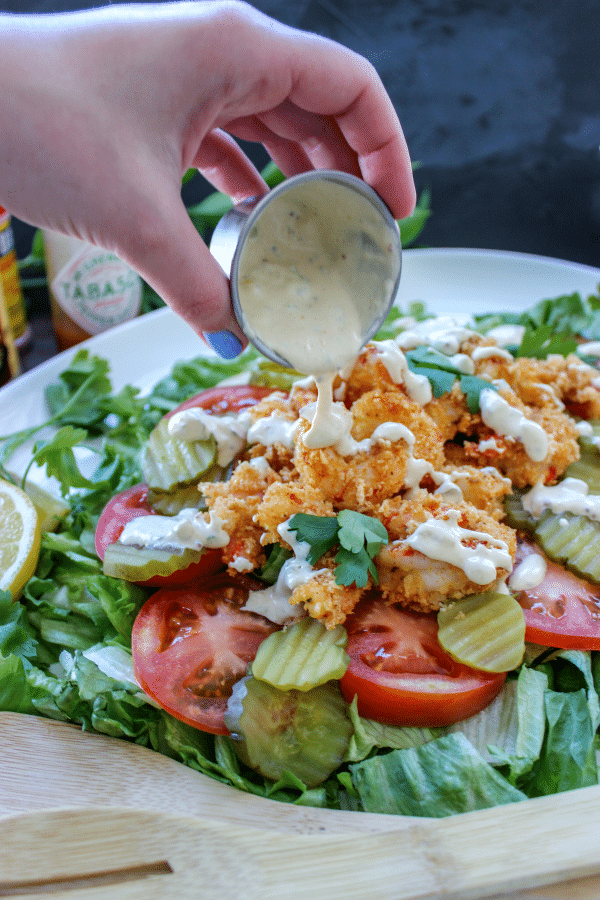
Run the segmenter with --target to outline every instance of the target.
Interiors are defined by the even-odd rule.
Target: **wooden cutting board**
[[[339,812],[299,807],[255,798],[205,777],[168,758],[123,741],[83,733],[73,726],[22,715],[0,713],[0,816],[3,826],[0,847],[0,897],[126,900],[193,900],[279,900],[284,892],[287,900],[368,900],[428,900],[510,897],[515,900],[598,900],[600,894],[600,815],[600,786],[440,820]]]

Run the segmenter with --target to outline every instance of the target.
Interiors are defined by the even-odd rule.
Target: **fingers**
[[[202,174],[216,189],[229,195],[235,203],[247,198],[267,193],[268,187],[260,174],[233,138],[221,130],[217,129],[208,134],[203,140],[192,162],[192,166],[198,169]]]
[[[228,125],[228,130],[237,137],[245,140],[259,142],[264,146],[271,158],[285,175],[289,177],[313,169],[313,164],[302,146],[296,141],[283,138],[272,131],[254,115],[232,121]]]
[[[356,152],[345,139],[335,119],[329,116],[318,115],[302,109],[287,100],[275,109],[266,111],[257,117],[274,135],[299,144],[314,168],[328,168],[341,170],[357,176],[361,175]]]
[[[236,321],[231,303],[228,279],[194,227],[179,194],[175,190],[167,196],[166,190],[161,198],[155,193],[152,208],[137,208],[135,226],[128,231],[124,246],[115,246],[115,252],[133,267],[179,316],[201,337],[217,334],[217,338],[207,340],[222,355],[232,357],[238,354],[247,343]],[[157,346],[160,347],[160,335],[157,335]]]
[[[299,43],[292,63],[295,69],[292,88],[285,103],[260,118],[279,136],[291,136],[298,108],[314,115],[302,117],[300,140],[309,155],[329,152],[340,155],[340,143],[354,153],[365,181],[377,190],[397,218],[403,218],[413,211],[417,199],[408,149],[395,109],[376,71],[367,60],[339,45],[316,36],[305,36],[301,51]],[[322,129],[323,116],[336,123],[338,131]]]

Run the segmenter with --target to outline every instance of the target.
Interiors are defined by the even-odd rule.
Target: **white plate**
[[[431,312],[464,317],[474,313],[502,310],[520,311],[539,300],[579,291],[584,297],[597,292],[600,282],[600,269],[555,259],[498,251],[459,249],[404,250],[399,302],[404,309],[411,301],[422,300]],[[0,436],[46,421],[47,415],[44,403],[44,388],[56,380],[78,350],[83,347],[109,361],[114,389],[118,390],[126,384],[133,384],[146,391],[168,373],[176,362],[202,355],[215,356],[186,324],[169,309],[160,309],[106,332],[56,356],[0,390]],[[24,450],[12,458],[10,468],[21,473],[28,460]]]

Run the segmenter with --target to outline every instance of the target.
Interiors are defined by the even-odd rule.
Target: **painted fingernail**
[[[233,333],[227,330],[204,333],[204,337],[211,348],[223,358],[228,360],[233,359],[239,355],[242,351],[242,343]]]

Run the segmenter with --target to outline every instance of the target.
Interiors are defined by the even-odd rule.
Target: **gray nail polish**
[[[204,337],[211,348],[223,358],[228,360],[233,359],[239,355],[242,351],[242,344],[235,334],[227,330],[222,330],[215,332],[208,332],[204,333]]]

